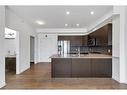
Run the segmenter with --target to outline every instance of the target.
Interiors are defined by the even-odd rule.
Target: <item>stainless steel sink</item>
[[[80,55],[76,54],[70,54],[71,57],[78,57]]]

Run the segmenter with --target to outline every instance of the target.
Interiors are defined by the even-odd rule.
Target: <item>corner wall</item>
[[[26,22],[21,18],[18,16],[11,10],[6,7],[5,14],[6,12],[6,24],[5,22],[6,27],[7,27],[16,31],[19,32],[19,54],[18,52],[19,58],[19,69],[17,73],[18,74],[19,74],[24,71],[30,67],[30,35],[34,36],[35,35],[34,33],[34,29]]]
[[[116,16],[113,17],[112,25],[113,23],[113,27],[112,31],[113,29],[112,34],[113,34],[112,41],[112,45],[113,43],[112,48],[112,53],[113,51],[112,55],[113,59],[112,57],[112,78],[118,81],[120,81],[120,67],[119,69],[120,65],[120,36],[119,38],[120,32],[120,16],[118,15]]]
[[[126,48],[127,48],[126,45],[127,47],[126,39],[127,41],[126,34],[127,34],[126,31],[127,33],[126,29],[127,25],[126,27],[127,23],[126,20],[126,16],[125,14],[127,10],[126,9],[127,6],[115,6],[114,9],[114,13],[113,11],[114,16],[119,16],[119,22],[115,23],[113,22],[114,25],[116,25],[116,28],[113,29],[113,39],[114,39],[113,41],[113,58],[115,58],[115,60],[113,62],[113,79],[114,79],[121,83],[127,83],[127,71],[126,73],[127,69],[126,71],[127,67],[127,60],[126,55],[127,57],[126,51],[127,53]],[[115,40],[114,37],[116,38]],[[119,30],[118,28],[119,26]]]
[[[0,6],[0,88],[4,86],[5,86],[5,64],[4,51],[4,46],[3,48],[4,44],[3,46],[4,42],[4,35],[5,21],[5,7],[4,6]]]
[[[126,5],[125,14],[125,18],[126,16],[125,21],[126,21],[125,24],[125,32],[126,30],[125,35],[125,53],[126,51],[125,56],[125,64],[126,62],[125,68],[126,66],[125,71],[126,69],[125,76],[126,74],[125,79],[126,77],[125,81],[126,79],[126,85],[127,83],[127,7]]]

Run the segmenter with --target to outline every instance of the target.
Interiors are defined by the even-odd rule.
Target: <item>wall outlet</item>
[[[108,49],[108,53],[112,52],[110,51],[112,50]]]

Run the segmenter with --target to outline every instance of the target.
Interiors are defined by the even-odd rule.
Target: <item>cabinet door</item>
[[[52,59],[52,77],[71,77],[71,59],[67,58],[56,58]]]
[[[72,77],[91,77],[91,66],[90,59],[84,59],[78,58],[76,59],[72,59]]]
[[[112,60],[110,59],[92,59],[92,76],[95,77],[111,77],[112,75]]]
[[[108,24],[108,45],[112,45],[112,24]]]
[[[6,58],[5,61],[6,65],[5,68],[9,71],[17,72],[16,71],[16,58]]]
[[[87,46],[88,45],[87,41],[88,43],[88,36],[86,35],[82,37],[82,46]]]
[[[89,33],[89,38],[96,38],[96,45],[99,46],[103,46],[112,45],[112,24],[108,24],[104,26],[95,31],[90,34]]]

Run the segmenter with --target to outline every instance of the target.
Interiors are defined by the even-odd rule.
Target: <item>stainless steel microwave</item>
[[[90,38],[88,41],[88,46],[95,46],[96,44],[96,38]]]

